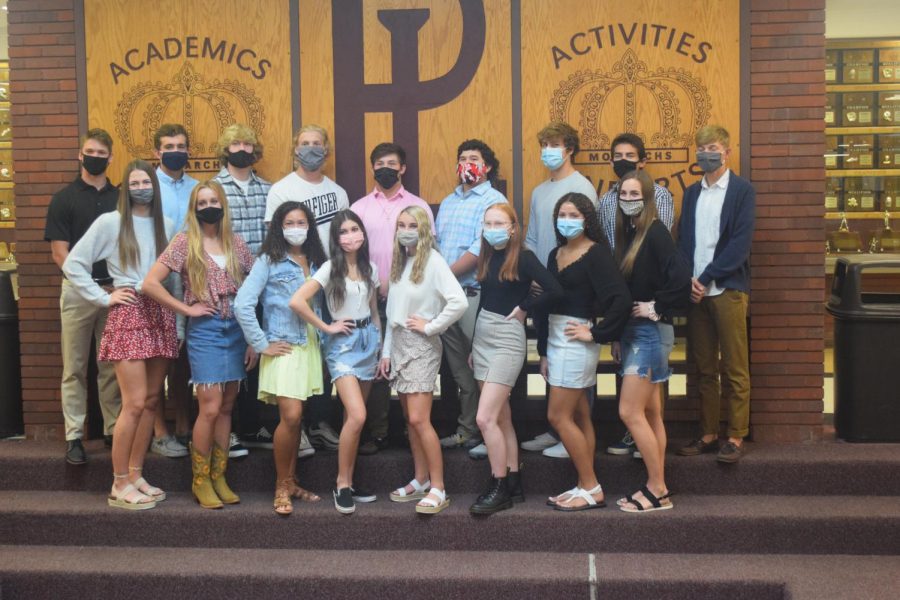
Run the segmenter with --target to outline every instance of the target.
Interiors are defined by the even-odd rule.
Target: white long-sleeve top
[[[431,321],[425,325],[426,336],[437,335],[443,332],[463,316],[468,307],[468,302],[464,291],[445,260],[435,249],[432,248],[424,270],[423,280],[416,285],[409,280],[415,257],[408,257],[399,281],[390,283],[386,310],[387,322],[382,357],[390,357],[392,338],[392,330],[394,326],[404,327],[407,319],[415,314]]]

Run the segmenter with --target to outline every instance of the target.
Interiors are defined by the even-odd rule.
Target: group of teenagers
[[[494,187],[500,164],[488,144],[471,138],[458,146],[457,187],[440,205],[435,218],[426,202],[403,189],[406,153],[392,142],[377,145],[370,156],[376,190],[351,206],[338,194],[322,194],[314,201],[290,192],[304,184],[338,186],[321,172],[331,150],[326,130],[310,124],[294,137],[295,171],[261,195],[251,193],[263,147],[254,131],[240,124],[227,127],[218,143],[223,172],[192,187],[179,214],[161,195],[160,170],[140,159],[126,165],[115,209],[99,215],[61,259],[66,284],[92,305],[109,309],[97,352],[98,362],[112,364],[121,394],[121,409],[112,431],[113,482],[108,505],[133,510],[150,509],[167,498],[142,475],[169,366],[186,350],[199,409],[190,440],[193,496],[204,509],[241,502],[226,480],[233,408],[242,383],[258,362],[258,401],[277,406],[280,419],[274,433],[275,513],[290,516],[294,499],[316,503],[321,497],[299,486],[296,467],[305,400],[324,393],[330,378],[343,406],[333,504],[344,515],[377,497],[354,483],[356,458],[373,383],[387,381],[396,392],[406,419],[414,469],[411,480],[389,494],[393,502],[414,502],[416,513],[437,514],[449,505],[439,438],[430,420],[433,393],[444,353],[464,397],[467,376],[477,384],[474,401],[462,399],[458,442],[472,437],[464,425],[474,419],[486,447],[491,470],[490,484],[469,508],[473,514],[492,514],[525,500],[509,397],[526,360],[526,317],[536,326],[540,371],[548,385],[548,422],[578,471],[575,487],[545,500],[557,511],[574,512],[607,505],[594,468],[596,437],[590,414],[601,343],[610,343],[622,377],[619,412],[647,467],[647,485],[616,503],[622,511],[640,513],[673,508],[664,474],[666,439],[660,387],[671,375],[668,360],[674,341],[672,320],[726,290],[746,313],[746,286],[735,286],[748,261],[753,208],[752,187],[728,170],[729,136],[721,126],[704,127],[696,135],[698,165],[706,175],[686,192],[678,245],[670,232],[675,217],[670,195],[647,175],[643,141],[631,133],[614,139],[611,159],[619,182],[599,201],[592,185],[571,163],[579,148],[578,133],[566,123],[551,123],[538,133],[542,161],[551,176],[533,193],[527,235],[509,201]],[[725,463],[740,459],[746,427],[741,377],[729,377],[731,411],[728,440],[718,454]],[[717,330],[731,328],[714,305],[707,308],[716,356],[700,366],[702,387],[740,357],[717,340]],[[79,156],[83,175],[94,175],[108,163],[113,143],[106,132],[96,128],[85,135]],[[690,456],[718,449],[719,387],[714,403],[703,401],[703,435],[678,452]],[[185,167],[188,133],[175,124],[160,139],[174,141],[178,163],[157,143],[162,165]],[[63,219],[55,197],[47,223]],[[723,203],[726,188],[734,195],[737,180],[741,198]],[[110,280],[96,277],[103,262]]]

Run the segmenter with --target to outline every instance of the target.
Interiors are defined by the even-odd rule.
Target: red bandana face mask
[[[485,173],[484,166],[479,164],[471,163],[460,163],[457,167],[457,175],[460,181],[464,184],[472,184],[479,180]]]

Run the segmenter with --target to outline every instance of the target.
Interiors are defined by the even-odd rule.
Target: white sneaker
[[[188,456],[189,451],[186,447],[179,443],[173,434],[153,439],[151,445],[151,452],[160,455],[171,458],[176,458]]]
[[[545,432],[528,441],[522,442],[520,445],[521,449],[534,452],[542,451],[557,444],[559,440],[548,432]]]
[[[485,443],[481,443],[468,451],[468,454],[470,458],[478,460],[482,459],[487,458],[488,454]]]
[[[635,449],[632,454],[633,458],[637,459],[641,459],[643,458],[641,453],[639,450]]]
[[[299,446],[298,451],[298,458],[302,458],[306,457],[311,456],[315,453],[315,449],[312,445],[305,431],[301,427],[301,434]]]
[[[555,458],[561,458],[566,459],[570,457],[567,451],[562,442],[556,444],[543,450],[542,453],[545,456]]]

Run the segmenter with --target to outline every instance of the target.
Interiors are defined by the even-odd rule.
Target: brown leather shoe
[[[705,442],[702,438],[698,438],[678,450],[677,454],[681,456],[696,456],[702,454],[716,451],[719,447],[719,442],[717,438],[710,442]]]
[[[729,463],[729,464],[738,462],[742,457],[744,453],[744,444],[738,445],[728,440],[717,454],[716,460],[723,463]]]

